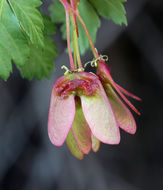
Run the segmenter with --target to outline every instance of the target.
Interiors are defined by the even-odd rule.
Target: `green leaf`
[[[56,33],[56,29],[57,29],[56,25],[53,23],[52,22],[49,16],[45,15],[43,15],[44,27],[44,32],[43,30],[44,35],[52,35]]]
[[[29,48],[27,44],[27,41],[22,32],[15,17],[6,1],[4,0],[0,0],[0,77],[2,77],[6,81],[9,76],[9,75],[12,70],[11,60],[13,60],[17,66],[23,65],[25,62],[29,54]]]
[[[43,16],[44,20],[45,27],[44,32],[45,37],[44,38],[46,46],[42,47],[38,47],[33,45],[30,46],[30,55],[24,66],[18,67],[18,68],[20,71],[22,76],[27,79],[30,80],[34,77],[39,80],[43,78],[42,77],[50,78],[51,71],[54,70],[54,65],[53,60],[57,55],[56,47],[53,41],[48,35],[54,33],[56,28],[54,24],[51,21],[48,16]]]
[[[44,76],[48,78],[50,77],[50,71],[54,68],[53,64],[53,60],[56,55],[56,47],[52,39],[48,35],[55,33],[56,27],[51,21],[49,17],[43,15],[45,28],[42,33],[44,34],[43,39],[43,45],[45,41],[46,46],[39,46],[31,43],[27,40],[27,36],[22,32],[22,26],[24,30],[24,26],[22,24],[24,21],[18,20],[18,16],[13,8],[13,4],[12,5],[12,9],[9,5],[6,0],[0,0],[0,76],[6,81],[12,71],[12,66],[11,61],[13,61],[20,70],[23,77],[28,79],[32,79],[32,77],[37,77],[35,78],[40,79]],[[31,1],[31,7],[39,6],[39,1]],[[10,3],[22,3],[22,1],[18,0],[14,1],[10,0]],[[26,16],[31,13],[31,8],[30,7]],[[41,17],[31,17],[29,18],[38,18],[38,22]],[[32,31],[32,25],[29,29],[29,31]],[[26,2],[21,6],[25,6],[27,2]],[[37,9],[33,12],[37,14]],[[22,10],[27,12],[27,9]],[[23,11],[21,16],[24,15]],[[34,33],[30,34],[34,36]],[[38,39],[42,39],[39,36]],[[21,23],[21,27],[20,28],[20,23]],[[36,39],[37,37],[32,39]],[[37,29],[37,23],[36,27]],[[26,18],[28,21],[27,17]],[[45,35],[45,40],[44,38]]]
[[[64,23],[66,18],[65,15],[65,11],[63,6],[59,0],[53,0],[53,3],[49,8],[51,15],[52,21],[56,23]]]
[[[42,17],[40,13],[37,9],[37,7],[38,7],[42,4],[40,0],[9,0],[9,2],[15,15],[18,20],[21,27],[25,32],[29,38],[32,43],[33,44],[41,46],[45,45],[44,44],[43,30],[44,26]]]
[[[98,16],[93,8],[90,3],[86,0],[81,0],[78,5],[79,11],[80,14],[85,23],[90,35],[93,42],[95,43],[97,30],[100,26],[100,20]],[[51,16],[52,20],[56,23],[62,23],[61,30],[63,39],[66,39],[67,37],[66,32],[65,13],[63,5],[58,1],[60,0],[55,0],[51,6],[50,7]],[[79,46],[81,54],[84,54],[89,47],[89,42],[84,30],[78,19],[79,37]]]
[[[6,81],[8,78],[10,74],[11,71],[12,73],[12,70],[11,57],[9,56],[7,51],[0,45],[0,77],[2,77],[2,79]]]
[[[86,0],[81,0],[79,4],[79,11],[80,15],[84,21],[90,35],[93,42],[94,44],[96,40],[96,35],[97,31],[100,26],[100,20],[98,16],[93,8],[90,3]],[[81,24],[78,21],[79,33],[79,47],[82,54],[86,53],[85,52],[89,47],[89,42],[86,34]]]
[[[127,1],[128,0],[89,0],[92,5],[96,8],[99,14],[103,17],[107,19],[112,19],[115,23],[120,25],[124,23],[126,26],[127,24],[126,13],[123,3]]]
[[[56,47],[53,41],[50,37],[45,37],[45,41],[46,47],[42,48],[31,45],[30,52],[30,56],[27,62],[23,66],[19,67],[19,69],[21,73],[22,76],[27,79],[30,80],[34,77],[39,80],[41,80],[43,76],[49,79],[50,77],[51,72],[54,68],[53,60],[57,55],[56,51]]]

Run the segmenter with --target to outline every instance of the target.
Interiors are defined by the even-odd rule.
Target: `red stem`
[[[70,30],[69,25],[70,27],[69,14],[68,12],[65,8],[66,14],[66,19],[67,33],[67,41],[68,51],[69,57],[71,68],[71,70],[75,70],[75,67],[72,54],[71,50],[70,37]]]
[[[93,53],[96,58],[100,56],[99,55],[96,49],[97,48],[95,48],[89,33],[85,24],[83,20],[78,13],[78,12],[72,9],[71,9],[73,12],[79,19],[85,31],[89,41],[91,48]]]
[[[76,30],[77,36],[79,39],[79,35],[78,26],[77,19],[75,13],[73,13],[73,18],[74,16]],[[76,4],[75,6],[74,0],[70,0],[71,4],[73,9],[76,10],[77,6]]]
[[[128,96],[136,100],[141,101],[142,101],[142,99],[129,92],[122,87],[116,83],[117,86],[120,90],[122,92]]]

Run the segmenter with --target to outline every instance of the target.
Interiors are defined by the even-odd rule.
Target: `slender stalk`
[[[75,24],[77,36],[79,39],[79,33],[78,28],[77,19],[75,13],[73,13],[74,18],[75,22]],[[70,0],[72,8],[73,8],[75,11],[77,7],[75,5],[74,0]]]
[[[67,33],[67,41],[68,51],[69,57],[71,68],[71,70],[75,70],[75,67],[72,54],[71,50],[70,37],[70,27],[69,14],[67,10],[65,8],[66,14],[66,19]]]
[[[78,12],[72,9],[70,10],[77,16],[83,27],[85,31],[89,41],[91,48],[95,58],[99,57],[99,55],[93,43],[89,33],[85,24],[83,20],[78,13]]]
[[[74,4],[73,0],[71,0],[71,5],[66,1],[68,0],[60,0],[64,6],[67,14],[68,14],[67,11],[71,11],[73,15],[75,14],[77,16],[85,31],[89,41],[91,49],[95,58],[98,58],[99,56],[99,55],[93,43],[89,33],[85,24],[83,20],[80,16],[77,10],[74,9],[74,5],[73,2]],[[68,52],[71,52],[70,42],[70,38],[68,41],[69,41],[68,45],[68,49],[70,49],[70,51]],[[73,62],[73,58],[70,57],[72,57],[72,52],[71,54],[69,53],[70,61],[71,63],[71,58],[72,60]],[[72,6],[73,4],[73,8]],[[72,63],[71,64],[72,66]],[[74,64],[73,65],[74,67]]]
[[[73,52],[74,58],[75,68],[77,68],[77,59],[76,52],[74,51]],[[75,44],[74,37],[75,39],[74,35],[74,31],[73,33],[73,50],[75,49]]]
[[[75,43],[76,53],[78,63],[78,67],[81,68],[83,68],[81,60],[80,55],[78,44],[78,42],[76,30],[74,32],[74,39]]]
[[[82,65],[80,55],[78,43],[77,35],[76,26],[75,19],[72,14],[71,17],[73,28],[73,37],[74,51],[74,56],[75,54],[77,58],[78,66],[79,68],[83,68]]]

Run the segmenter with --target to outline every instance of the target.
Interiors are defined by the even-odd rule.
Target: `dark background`
[[[96,46],[101,54],[107,54],[109,57],[109,65],[112,69],[112,75],[117,82],[128,90],[142,98],[143,102],[132,101],[142,114],[141,116],[134,115],[137,122],[137,133],[133,136],[121,131],[121,142],[119,146],[102,145],[98,153],[92,153],[85,157],[84,161],[79,161],[72,156],[65,145],[59,148],[52,145],[49,140],[47,132],[47,122],[49,102],[53,82],[64,73],[60,68],[63,64],[68,66],[68,58],[64,51],[65,43],[61,39],[61,34],[58,32],[54,39],[58,46],[59,57],[55,62],[55,69],[50,80],[43,79],[41,82],[35,80],[29,82],[21,78],[16,68],[7,82],[0,81],[0,190],[105,190],[151,190],[155,189],[159,190],[163,190],[163,119],[163,51],[163,0],[128,0],[126,6],[127,12],[127,16],[129,24],[127,28],[117,26],[110,21],[102,20],[102,24],[97,36],[97,41]],[[83,63],[92,59],[91,53],[87,53],[83,58]]]

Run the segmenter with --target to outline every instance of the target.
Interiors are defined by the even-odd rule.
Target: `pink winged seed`
[[[99,77],[103,76],[105,81],[106,79],[108,83],[109,82],[114,88],[121,97],[132,110],[139,115],[141,115],[140,113],[131,103],[123,94],[121,91],[122,89],[120,90],[118,86],[114,81],[111,75],[108,67],[104,62],[100,61],[100,63],[98,67],[97,73],[99,76]]]
[[[48,134],[50,139],[53,144],[57,146],[61,146],[64,142],[72,125],[74,119],[75,113],[75,103],[74,96],[72,95],[65,99],[63,99],[57,96],[56,87],[58,84],[64,80],[65,80],[65,77],[60,77],[55,83],[52,90],[50,105],[49,111],[48,122]]]
[[[104,86],[105,90],[106,93],[108,97],[115,114],[116,118],[120,128],[121,128],[127,132],[131,134],[135,134],[136,130],[136,125],[135,120],[130,111],[124,104],[116,94],[113,90],[111,86],[108,84]]]
[[[76,111],[74,121],[72,125],[72,133],[75,141],[81,152],[85,154],[89,154],[90,151],[92,146],[91,137],[91,132],[87,123],[83,114],[80,103],[76,101]]]
[[[68,147],[71,152],[76,158],[80,159],[80,160],[84,158],[84,154],[80,151],[74,139],[72,132],[71,128],[66,139],[66,142]]]
[[[96,152],[99,150],[101,142],[100,144],[100,142],[97,138],[96,139],[92,133],[91,137],[92,141],[92,149],[95,153]]]
[[[98,82],[99,89],[96,90],[96,94],[90,97],[86,96],[81,96],[81,100],[83,112],[86,120],[94,136],[99,140],[104,143],[109,144],[118,144],[120,141],[120,134],[117,122],[116,121],[115,117],[110,104],[102,86],[99,80],[98,80],[97,84]]]

